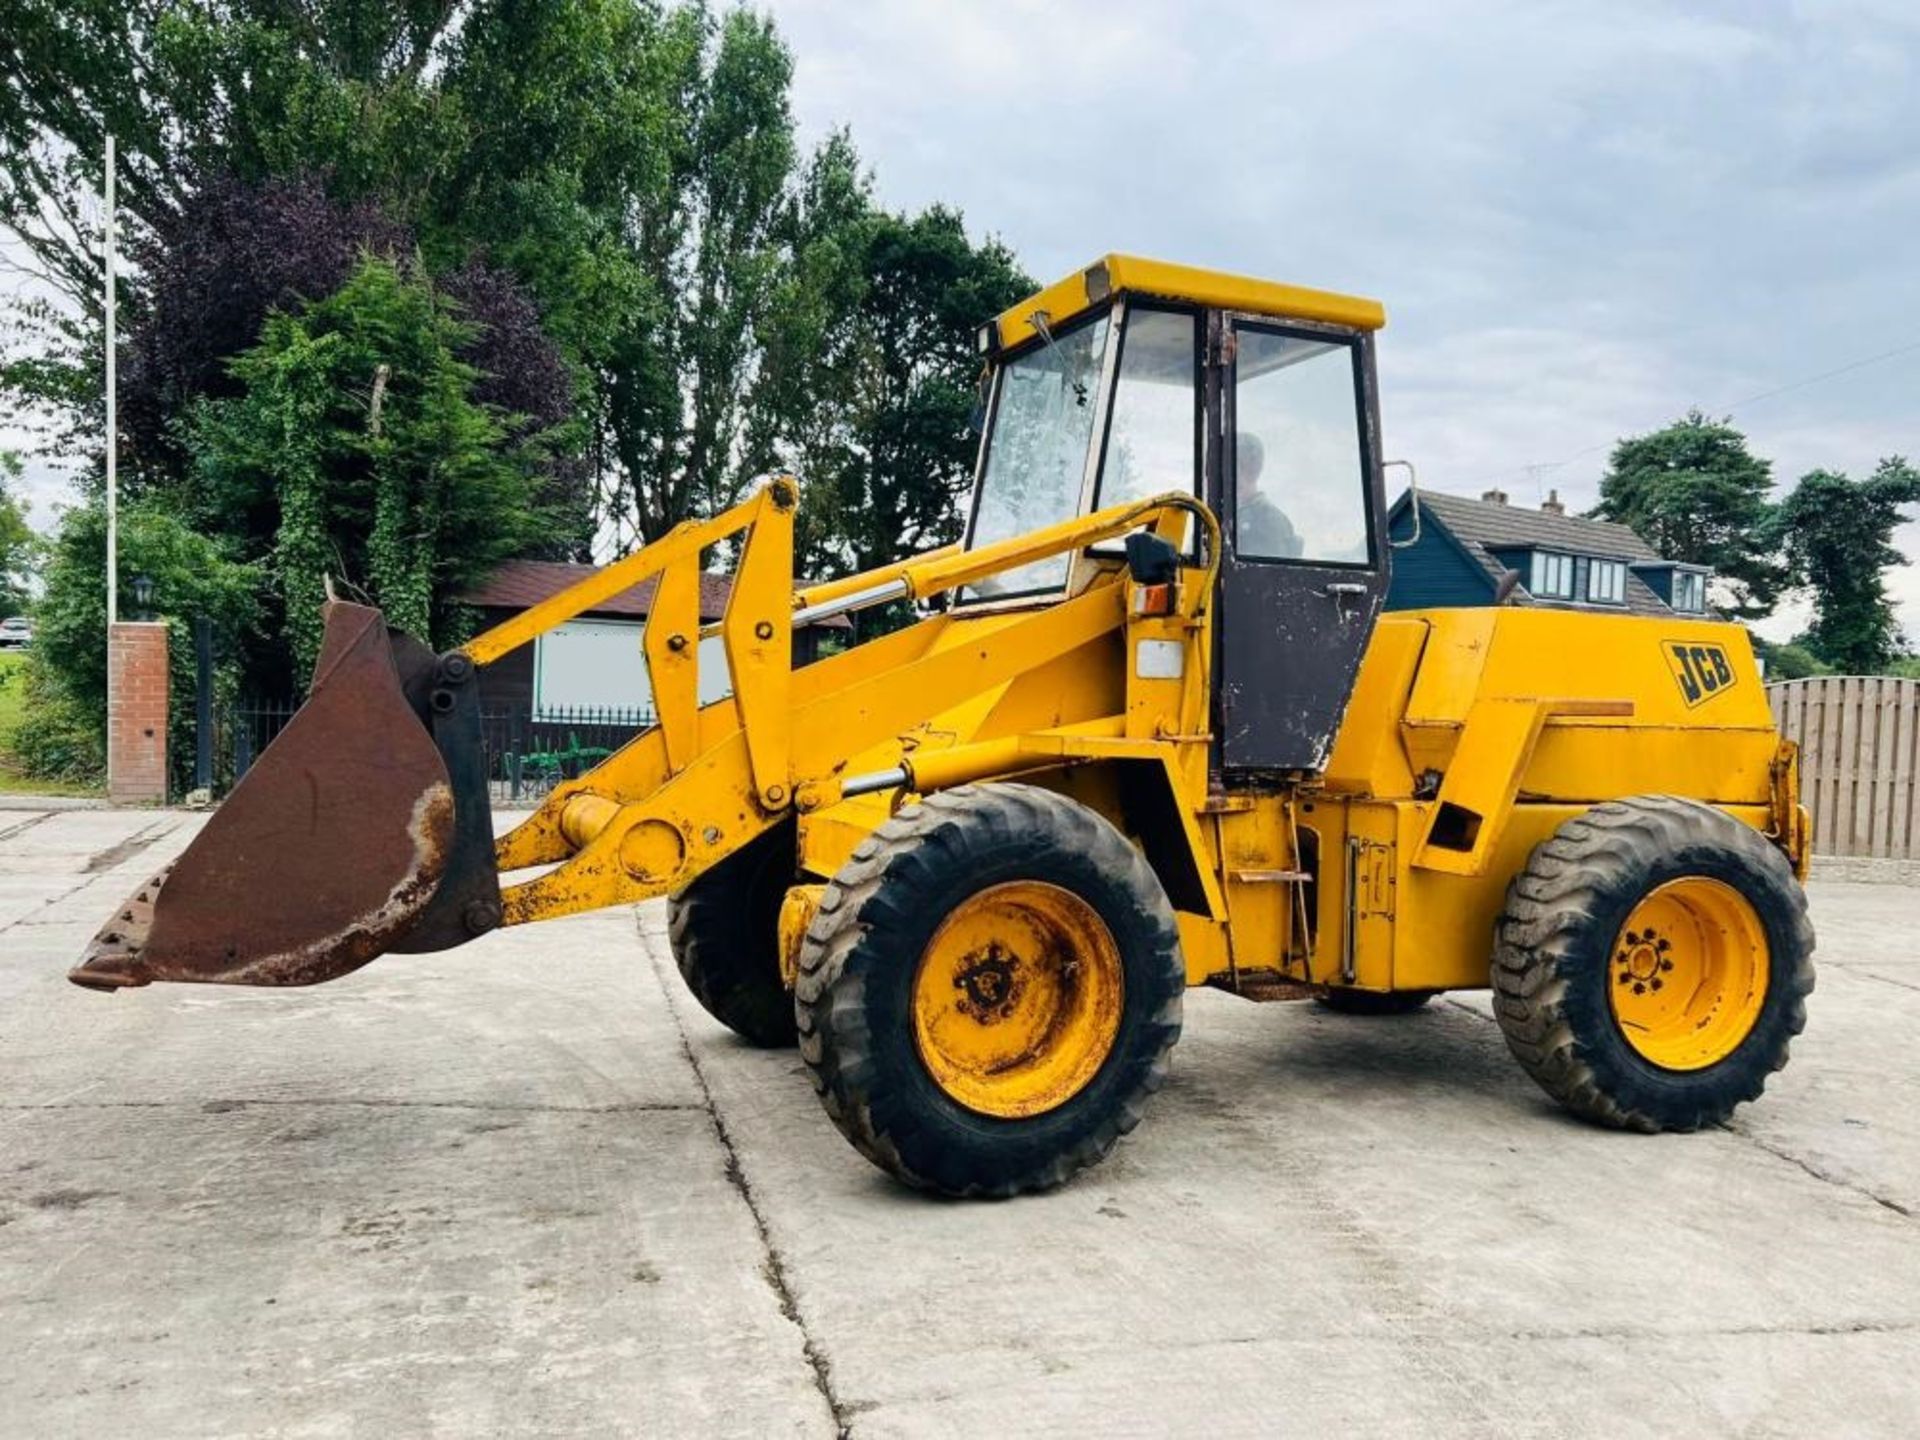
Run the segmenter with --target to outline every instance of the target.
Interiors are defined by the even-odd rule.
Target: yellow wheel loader
[[[1407,1012],[1442,991],[1492,987],[1498,1022],[1523,1069],[1569,1109],[1608,1125],[1653,1132],[1710,1126],[1759,1093],[1803,1024],[1813,945],[1802,889],[1809,837],[1793,749],[1776,734],[1745,631],[1706,619],[1575,612],[1523,603],[1381,614],[1391,564],[1373,361],[1382,307],[1370,301],[1115,254],[1053,285],[981,328],[986,422],[962,541],[848,580],[794,589],[795,480],[774,476],[735,509],[689,524],[445,655],[389,629],[375,609],[332,603],[309,700],[179,859],[118,909],[71,977],[102,990],[166,980],[293,986],[338,977],[389,951],[444,950],[496,929],[665,896],[679,965],[703,1006],[752,1044],[797,1044],[830,1118],[865,1156],[907,1183],[955,1195],[1006,1195],[1053,1186],[1107,1154],[1165,1080],[1187,985],[1208,984],[1254,998],[1309,996],[1357,1017]],[[478,721],[477,669],[645,579],[657,587],[641,646],[659,721],[495,840]],[[835,614],[904,601],[918,622],[799,665],[793,632]],[[738,552],[724,618],[702,627],[701,556],[724,544]],[[701,704],[702,639],[722,643],[730,694]]]

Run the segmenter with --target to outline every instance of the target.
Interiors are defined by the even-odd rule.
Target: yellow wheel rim
[[[1750,903],[1729,884],[1695,875],[1668,882],[1648,893],[1633,910],[1617,937],[1609,962],[1608,990],[1615,1018],[1631,1048],[1648,1061],[1667,1070],[1690,1071],[1709,1067],[1733,1053],[1752,1030],[1762,1011],[1769,980],[1769,948],[1764,927]]]
[[[996,1118],[1024,1118],[1056,1108],[1084,1088],[1102,1067],[1117,1037],[1124,1003],[1124,977],[1118,948],[1107,925],[1087,902],[1063,888],[1034,880],[995,885],[969,898],[951,911],[924,949],[915,978],[912,998],[915,1041],[921,1060],[944,1093],[968,1109]]]

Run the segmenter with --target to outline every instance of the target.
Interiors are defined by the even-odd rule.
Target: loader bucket
[[[455,795],[447,764],[422,717],[436,659],[424,645],[390,634],[378,609],[332,601],[310,697],[234,788],[187,850],[123,904],[92,942],[69,978],[81,986],[109,990],[163,980],[282,986],[314,984],[353,971],[400,942],[427,911],[448,869],[456,832]]]

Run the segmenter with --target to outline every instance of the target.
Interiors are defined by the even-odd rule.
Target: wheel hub
[[[1751,904],[1731,886],[1703,876],[1689,876],[1661,885],[1642,898],[1615,939],[1609,966],[1609,997],[1613,1015],[1629,1045],[1645,1059],[1662,1068],[1679,1071],[1701,1070],[1730,1056],[1748,1036],[1762,1011],[1768,982],[1769,952],[1765,930]]]
[[[1118,948],[1105,922],[1085,900],[1063,888],[1034,880],[990,886],[955,907],[929,941],[916,974],[912,1002],[916,1047],[928,1073],[944,1093],[968,1108],[996,1118],[1025,1118],[1059,1106],[1090,1083],[1113,1048],[1123,1007],[1124,981]]]
[[[1664,989],[1664,976],[1674,971],[1674,961],[1665,954],[1671,947],[1671,941],[1650,928],[1642,933],[1626,931],[1623,947],[1616,957],[1618,985],[1631,987],[1636,995]]]
[[[997,943],[990,943],[983,951],[967,960],[954,980],[954,986],[964,992],[964,998],[958,1002],[963,1012],[983,1025],[1008,1018],[1022,996],[1016,969],[1017,959]]]

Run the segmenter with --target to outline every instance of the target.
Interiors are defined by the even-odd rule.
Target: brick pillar
[[[166,756],[169,676],[167,626],[161,622],[120,622],[110,626],[108,697],[108,798],[115,803],[164,803],[166,796],[167,760]]]

